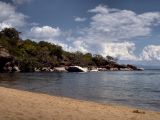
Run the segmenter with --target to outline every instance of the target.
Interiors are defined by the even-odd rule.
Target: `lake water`
[[[4,74],[0,74],[0,86],[2,86],[19,89],[30,91],[39,92],[48,94],[53,95],[69,97],[77,99],[87,100],[94,101],[102,103],[115,103],[132,106],[140,108],[145,108],[160,111],[160,70],[147,70],[145,71],[130,71],[102,72],[75,73],[16,73]]]

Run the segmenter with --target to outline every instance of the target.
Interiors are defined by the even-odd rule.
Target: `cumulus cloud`
[[[141,58],[141,60],[152,61],[150,60],[160,61],[160,45],[149,45],[145,47],[142,52],[140,56]]]
[[[86,18],[76,17],[75,20],[77,22],[82,22],[86,21]]]
[[[55,37],[60,35],[60,29],[59,28],[55,28],[48,26],[44,26],[42,27],[35,27],[31,28],[31,32],[35,38],[49,38],[52,37],[50,38]]]
[[[135,12],[128,10],[120,10],[116,9],[116,10],[111,9],[106,6],[98,5],[96,8],[89,11],[95,13],[95,15],[91,18],[92,20],[90,27],[88,29],[88,34],[91,35],[101,36],[107,39],[102,40],[104,41],[112,41],[127,40],[125,39],[130,40],[136,37],[145,36],[146,36],[150,35],[153,26],[159,23],[160,19],[160,13],[156,12],[150,12],[142,14],[136,14]]]
[[[40,27],[36,26],[37,27],[32,27],[25,37],[26,38],[32,39],[33,40],[37,42],[42,41],[46,41],[52,43],[57,44],[63,47],[65,50],[73,52],[74,51],[80,51],[85,53],[86,51],[87,53],[87,45],[82,41],[74,41],[70,43],[66,43],[65,41],[61,40],[60,41],[60,37],[62,37],[64,33],[65,32],[62,32],[59,28],[55,28],[50,26],[44,26]]]
[[[109,55],[110,56],[115,57],[119,59],[128,60],[135,60],[137,59],[135,55],[134,56],[135,45],[134,43],[128,42],[123,42],[119,43],[107,43],[103,44],[103,53],[101,53],[105,56]]]
[[[110,55],[116,57],[118,57],[123,60],[123,59],[127,60],[134,60],[138,59],[134,54],[134,50],[136,49],[136,45],[134,44],[132,40],[133,40],[137,37],[142,37],[151,35],[154,26],[158,26],[160,23],[160,12],[148,12],[140,14],[138,14],[130,10],[123,10],[110,8],[106,6],[102,5],[100,5],[88,11],[88,12],[93,14],[92,18],[91,16],[91,21],[89,26],[83,29],[80,29],[77,31],[82,33],[81,35],[75,38],[75,41],[83,41],[89,47],[87,47],[89,52],[91,47],[96,49],[95,51],[95,52],[100,53],[104,55]],[[97,48],[94,47],[99,46]],[[127,41],[129,42],[124,42]]]
[[[74,41],[70,46],[66,46],[68,47],[64,49],[72,52],[77,51],[79,51],[85,53],[89,52],[88,51],[88,48],[86,47],[88,47],[86,43],[82,41]]]
[[[0,1],[0,12],[1,10],[0,15],[0,30],[4,29],[6,27],[13,27],[17,28],[22,27],[26,24],[25,19],[28,17],[24,15],[24,14],[16,12],[16,8],[10,4],[8,3],[9,4]]]
[[[43,41],[53,42],[57,41],[57,36],[58,38],[61,34],[61,30],[59,28],[55,28],[50,26],[44,26],[40,27],[36,26],[37,27],[32,27],[28,33],[27,32],[27,37],[36,41],[40,41],[45,40]]]
[[[28,38],[38,42],[39,41],[46,41],[57,44],[61,45],[65,50],[74,51],[89,52],[101,54],[104,56],[109,55],[120,59],[121,60],[155,60],[160,61],[160,46],[153,45],[149,45],[144,48],[141,54],[135,56],[136,45],[133,40],[137,37],[142,37],[151,35],[154,27],[160,25],[160,12],[149,12],[138,14],[130,10],[123,10],[110,8],[104,5],[100,5],[92,9],[87,12],[92,13],[91,19],[89,26],[79,29],[72,34],[64,31],[57,27],[47,26],[43,26],[41,27],[37,25],[33,24],[27,33],[24,33],[23,38]],[[0,2],[0,30],[6,27],[13,27],[18,28],[25,27],[26,23],[27,16],[23,14],[16,11],[16,7],[12,4],[8,4],[4,2]],[[16,4],[21,4],[29,0],[10,0]],[[86,21],[86,18],[76,17],[74,21],[81,22]]]

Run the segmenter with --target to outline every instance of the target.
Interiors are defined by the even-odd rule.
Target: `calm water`
[[[89,100],[104,103],[117,103],[137,107],[143,108],[147,108],[160,111],[160,70],[145,70],[147,71],[127,72],[103,72],[81,73],[28,73],[4,74],[0,74],[0,86],[10,87],[13,88],[26,90],[30,91],[46,93],[52,95],[64,96],[78,99]]]

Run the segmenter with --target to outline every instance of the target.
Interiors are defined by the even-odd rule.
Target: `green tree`
[[[83,55],[82,60],[83,66],[91,66],[95,65],[95,64],[92,59],[92,54],[91,53],[87,53]]]
[[[111,62],[116,63],[118,59],[111,56],[106,56],[106,60],[109,62]]]
[[[13,45],[16,46],[20,38],[19,37],[20,32],[19,32],[14,28],[6,28],[2,30],[1,33],[3,35],[9,38],[8,42]]]
[[[19,46],[20,49],[26,52],[31,56],[36,56],[38,53],[38,44],[35,42],[28,39],[26,40],[20,45]]]
[[[100,55],[96,54],[95,56],[94,54],[93,61],[94,61],[96,65],[100,67],[101,66],[105,66],[107,63],[108,65],[108,63],[102,55]]]

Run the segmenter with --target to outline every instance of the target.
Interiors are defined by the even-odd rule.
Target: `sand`
[[[115,105],[106,105],[92,102],[77,100],[72,99],[68,98],[51,96],[48,95],[29,92],[12,89],[8,88],[0,87],[0,120],[160,120],[160,112],[151,111],[145,110],[140,110],[135,108],[131,108],[123,106]]]

